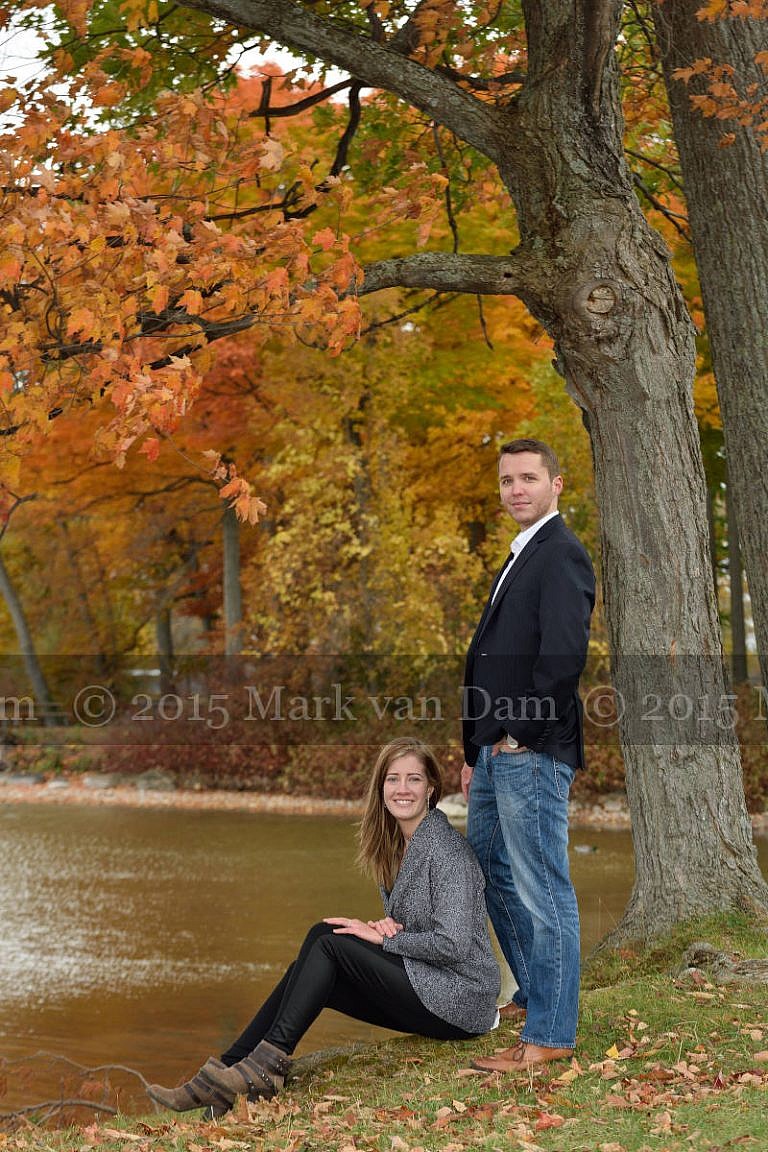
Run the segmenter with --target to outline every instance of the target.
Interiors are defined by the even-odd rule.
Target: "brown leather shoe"
[[[473,1061],[471,1066],[477,1070],[509,1073],[522,1072],[553,1061],[569,1059],[573,1056],[574,1049],[545,1047],[528,1043],[522,1043],[512,1048],[506,1049],[494,1055]]]
[[[516,1002],[511,1001],[499,1008],[499,1015],[501,1020],[522,1020],[526,1015],[526,1008],[517,1004]]]

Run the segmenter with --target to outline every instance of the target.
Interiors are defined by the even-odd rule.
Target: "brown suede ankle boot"
[[[213,1116],[220,1116],[230,1109],[234,1101],[235,1094],[219,1088],[210,1078],[209,1074],[211,1070],[225,1069],[225,1065],[218,1059],[211,1056],[193,1078],[177,1088],[165,1088],[156,1084],[148,1086],[147,1093],[153,1101],[168,1109],[179,1112],[192,1110],[209,1106]]]
[[[234,1095],[245,1095],[251,1100],[262,1098],[272,1098],[283,1086],[285,1077],[290,1069],[292,1061],[283,1051],[266,1041],[261,1041],[249,1055],[229,1068],[205,1068],[206,1075],[221,1091]]]

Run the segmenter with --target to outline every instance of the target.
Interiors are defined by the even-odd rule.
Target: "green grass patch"
[[[613,985],[642,976],[648,976],[662,972],[673,972],[679,967],[683,955],[690,945],[699,941],[711,941],[724,952],[748,958],[766,956],[768,952],[768,919],[764,922],[756,921],[755,917],[736,911],[687,920],[670,932],[647,946],[640,944],[594,952],[585,962],[582,973],[582,989],[592,989]]]

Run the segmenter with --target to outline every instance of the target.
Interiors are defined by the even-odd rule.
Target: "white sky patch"
[[[7,83],[10,78],[14,78],[18,84],[39,76],[42,65],[37,56],[43,46],[43,42],[34,32],[18,27],[12,19],[0,34],[0,81]]]
[[[43,63],[37,58],[45,43],[35,32],[19,27],[13,18],[0,34],[0,82],[8,82],[13,78],[18,85],[40,76]],[[255,73],[266,63],[276,64],[285,72],[302,66],[302,59],[285,50],[271,45],[265,53],[255,48],[245,50],[242,54],[237,50],[238,69],[244,75]],[[326,84],[330,86],[346,78],[346,74],[335,68],[326,73]],[[308,80],[318,80],[320,69],[306,65],[302,71]],[[336,98],[344,100],[343,92]]]
[[[266,63],[276,64],[285,72],[293,70],[298,66],[303,68],[303,75],[310,80],[319,80],[320,72],[319,68],[303,64],[302,60],[289,51],[270,45],[265,52],[255,49],[248,49],[239,57],[238,64],[239,71],[244,75],[255,73]],[[348,74],[335,68],[330,68],[325,75],[325,86],[331,86],[347,78]],[[344,93],[336,95],[335,99],[344,100]]]

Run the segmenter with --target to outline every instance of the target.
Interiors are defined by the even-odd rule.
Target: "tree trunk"
[[[723,423],[727,463],[740,526],[740,539],[750,594],[763,684],[768,684],[768,470],[765,459],[768,442],[768,153],[762,152],[755,132],[736,123],[702,116],[690,103],[690,95],[701,91],[702,81],[693,80],[690,87],[673,78],[673,71],[704,57],[735,67],[737,86],[743,93],[751,82],[762,93],[766,78],[754,59],[757,52],[768,52],[768,21],[733,18],[704,21],[696,19],[701,0],[678,0],[652,6],[678,147]],[[735,129],[735,138],[730,146],[722,146],[724,134]]]
[[[746,682],[748,675],[746,648],[746,635],[743,586],[743,571],[737,513],[729,479],[726,486],[726,510],[728,549],[730,623],[732,653],[731,658],[732,681],[735,686]]]
[[[156,609],[155,620],[155,626],[158,660],[160,671],[160,693],[163,695],[171,691],[172,687],[174,649],[173,644],[172,621],[172,609],[168,603],[163,603]]]
[[[80,563],[78,554],[66,520],[62,519],[59,523],[59,527],[73,579],[74,597],[86,636],[90,636],[95,652],[95,668],[98,675],[105,676],[108,670],[99,633],[99,627],[91,607],[87,586]]]
[[[172,610],[164,604],[157,611],[155,618],[155,626],[158,654],[160,661],[170,669],[174,654],[172,631]]]
[[[41,718],[44,726],[53,726],[57,724],[57,711],[35,649],[31,633],[19,596],[1,557],[0,558],[0,590],[13,622],[19,645],[19,653],[22,657],[26,671],[34,693],[35,707],[34,713],[36,720]]]
[[[239,527],[234,508],[227,508],[222,519],[223,547],[223,590],[225,637],[225,655],[239,655],[242,650],[242,603],[240,577],[240,550]]]

